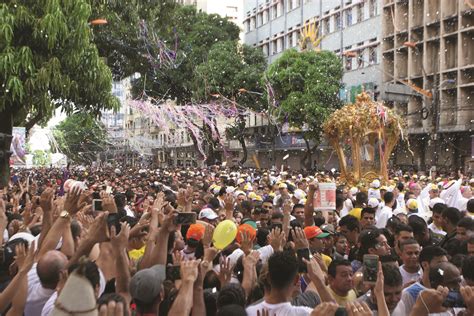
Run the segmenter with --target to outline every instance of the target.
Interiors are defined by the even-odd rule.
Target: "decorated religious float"
[[[392,152],[403,133],[404,121],[393,111],[379,102],[374,102],[365,91],[357,96],[355,104],[349,104],[334,112],[322,126],[329,142],[334,149],[338,157],[341,174],[341,181],[353,185],[366,184],[377,178],[384,182],[388,182],[388,162]]]

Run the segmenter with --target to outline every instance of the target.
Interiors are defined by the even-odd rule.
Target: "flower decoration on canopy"
[[[384,182],[388,181],[388,161],[391,154],[403,133],[404,121],[390,109],[378,102],[374,102],[365,91],[357,96],[355,104],[349,104],[334,112],[323,125],[323,129],[331,145],[337,153],[341,172],[341,178],[346,182],[352,184],[371,181],[376,178],[380,178]]]

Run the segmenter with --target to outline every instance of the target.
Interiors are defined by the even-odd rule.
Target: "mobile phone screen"
[[[364,255],[363,258],[363,271],[364,279],[363,277],[364,282],[369,283],[375,283],[377,279],[378,265],[378,260],[379,260],[378,256],[374,255]]]
[[[102,204],[102,200],[100,199],[94,199],[92,204],[93,208],[93,211],[103,211]]]
[[[301,249],[297,250],[298,264],[298,272],[302,273],[307,272],[307,268],[306,264],[303,260],[303,259],[310,260],[310,252],[308,248],[304,248],[306,249]]]
[[[176,217],[175,218],[175,224],[180,225],[190,225],[196,223],[196,213],[192,212],[188,212],[190,213],[178,213]]]
[[[167,266],[166,269],[166,279],[172,281],[178,280],[181,278],[180,273],[180,266],[176,266]]]

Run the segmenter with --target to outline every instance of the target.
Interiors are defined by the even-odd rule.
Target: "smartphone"
[[[120,222],[120,218],[118,213],[110,213],[107,218],[107,222],[109,230],[112,228],[110,227],[115,227],[116,231],[116,235],[117,234],[120,232],[121,228]]]
[[[336,311],[334,315],[337,316],[346,316],[348,315],[347,311],[345,307],[339,307]]]
[[[181,278],[180,273],[180,266],[178,265],[174,265],[172,266],[167,266],[166,269],[166,279],[171,281],[175,281],[180,279]]]
[[[178,213],[174,220],[174,223],[178,225],[188,225],[195,224],[196,222],[197,217],[196,213],[192,212],[184,212],[182,213]]]
[[[466,306],[462,296],[459,291],[449,291],[447,296],[445,300],[442,305],[445,307],[452,308],[465,308]]]
[[[97,211],[103,211],[102,204],[102,200],[100,199],[93,199],[92,204],[92,209],[94,212]]]
[[[301,273],[305,273],[307,272],[307,268],[306,264],[303,260],[303,259],[310,260],[310,250],[307,248],[303,249],[299,249],[297,250],[298,264],[298,272]]]
[[[363,256],[363,282],[366,284],[375,284],[377,279],[379,257],[376,255],[373,255],[367,254]]]

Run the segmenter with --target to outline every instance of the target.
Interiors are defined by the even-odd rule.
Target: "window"
[[[282,16],[284,13],[284,3],[283,1],[285,0],[280,0],[277,4],[277,10],[278,14],[277,17]]]
[[[261,26],[263,23],[263,13],[259,13],[258,16],[257,26]]]
[[[329,18],[327,18],[323,20],[324,32],[324,34],[329,34],[330,32],[330,23]]]
[[[364,66],[364,60],[363,58],[364,52],[363,50],[359,50],[357,53],[357,68],[363,68]]]
[[[267,56],[269,55],[269,44],[267,43],[262,45],[262,50],[264,55]]]
[[[280,37],[276,40],[277,44],[277,53],[281,52],[283,49],[283,40],[284,38],[282,37]]]
[[[377,15],[377,1],[375,0],[369,0],[369,17],[373,17]]]
[[[377,47],[375,46],[371,46],[373,47],[369,47],[369,63],[372,65],[377,63]]]
[[[352,25],[352,9],[348,9],[347,11],[346,9],[346,27],[348,27]]]
[[[346,57],[345,68],[348,71],[352,70],[352,57]]]
[[[357,6],[356,5],[357,17],[357,23],[359,23],[363,21],[364,19],[364,3],[362,3]]]
[[[298,30],[294,32],[293,39],[293,46],[297,46],[298,44],[298,43],[300,36],[300,30],[299,32]]]
[[[256,18],[254,17],[252,17],[250,21],[250,30],[252,30],[256,29]]]
[[[245,30],[246,32],[250,32],[250,21],[248,20],[247,19],[244,23]]]
[[[287,43],[288,47],[293,47],[293,36],[294,38],[293,32],[289,32],[291,33],[288,33],[287,38]]]
[[[277,40],[273,40],[272,43],[272,55],[275,55],[277,52]]]
[[[278,4],[276,5],[271,7],[271,20],[273,20],[277,18],[278,16]]]
[[[269,18],[269,12],[268,10],[264,10],[262,14],[262,24],[264,24],[268,22]]]
[[[334,16],[335,26],[335,31],[337,31],[341,30],[342,27],[341,22],[341,17],[340,13],[336,13]]]

